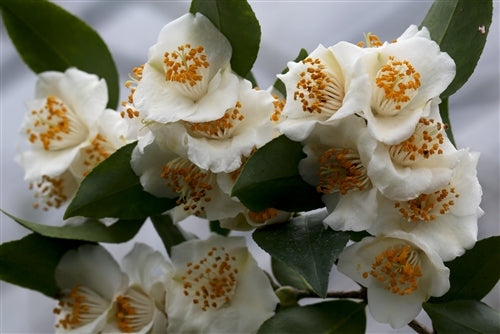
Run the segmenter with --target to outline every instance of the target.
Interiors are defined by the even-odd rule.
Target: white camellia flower
[[[446,126],[442,124],[437,105],[428,118],[421,118],[417,123],[410,137],[399,143],[392,145],[384,144],[383,142],[375,141],[369,133],[363,133],[359,139],[360,143],[359,148],[360,155],[367,163],[368,176],[373,184],[384,196],[394,200],[408,200],[413,199],[423,193],[431,193],[446,186],[449,182],[461,155],[449,140],[445,132]]]
[[[130,115],[139,117],[148,122],[168,123],[183,120],[191,122],[203,122],[216,120],[224,116],[225,112],[236,105],[238,98],[238,77],[231,71],[230,62],[232,51],[230,44],[221,32],[201,13],[194,14],[187,14],[167,24],[159,34],[157,43],[150,48],[147,62],[140,71],[140,78],[129,102],[133,102]],[[140,114],[134,114],[136,110]]]
[[[72,67],[63,73],[50,71],[41,73],[36,84],[35,99],[25,103],[28,109],[22,125],[22,130],[31,144],[29,149],[16,158],[25,170],[25,179],[38,189],[38,198],[45,209],[52,206],[58,207],[74,194],[78,185],[89,171],[126,142],[123,136],[126,132],[126,125],[118,113],[105,108],[108,100],[106,82],[95,75],[86,73]]]
[[[282,114],[285,118],[278,126],[278,130],[292,140],[301,141],[307,137],[317,122],[328,123],[363,110],[369,104],[370,86],[367,76],[359,73],[356,78],[352,77],[354,63],[361,53],[361,49],[355,45],[345,42],[341,42],[329,48],[320,45],[305,59],[299,62],[288,62],[288,73],[277,76],[285,84],[287,95],[286,103]]]
[[[69,332],[92,333],[100,332],[106,324],[109,312],[112,308],[114,299],[127,288],[128,282],[127,276],[121,272],[120,267],[110,254],[101,246],[86,244],[76,249],[68,251],[61,259],[55,271],[55,279],[63,294],[58,305],[54,310],[56,314],[56,332],[60,333]]]
[[[212,220],[218,220],[224,218],[233,217],[243,210],[243,206],[240,202],[233,199],[219,187],[219,175],[209,170],[202,169],[190,161],[187,157],[178,154],[163,145],[164,141],[157,140],[151,131],[138,142],[138,143],[132,154],[131,165],[135,173],[140,176],[140,183],[146,191],[158,197],[178,198],[177,203],[179,204],[173,212],[173,218],[176,222],[192,214]]]
[[[258,266],[246,247],[244,237],[224,237],[213,234],[206,240],[190,240],[172,248],[171,259],[174,269],[167,281],[167,296],[168,332],[177,333],[255,333],[263,322],[272,316],[278,303],[278,299],[275,294],[266,275]]]
[[[476,165],[480,154],[464,151],[459,163],[454,170],[453,175],[448,185],[443,188],[428,194],[421,194],[417,198],[406,201],[392,201],[380,195],[379,210],[379,216],[376,223],[367,231],[374,235],[386,234],[396,230],[401,230],[413,234],[437,252],[444,261],[449,261],[463,254],[465,250],[473,247],[477,239],[478,226],[477,221],[482,212],[479,206],[481,199],[482,191],[476,175]]]
[[[368,176],[367,166],[369,160],[359,155],[359,138],[365,133],[369,135],[365,122],[362,118],[352,115],[331,124],[317,124],[311,134],[304,142],[304,151],[308,156],[299,163],[299,172],[304,180],[317,188],[317,191],[323,193],[323,200],[330,214],[323,222],[336,230],[348,230],[361,231],[369,227],[375,219],[377,213],[376,188],[374,188]]]
[[[387,235],[375,237],[366,237],[359,242],[349,246],[339,255],[338,270],[367,288],[368,307],[375,320],[384,323],[388,323],[394,328],[400,328],[406,325],[418,315],[422,307],[422,303],[432,296],[442,296],[449,288],[449,269],[445,267],[439,255],[413,235],[398,231]]]
[[[361,76],[365,77],[367,72],[372,86],[370,105],[365,108],[362,114],[367,120],[369,129],[377,139],[387,144],[396,144],[408,138],[421,118],[429,116],[430,104],[439,102],[439,96],[448,86],[452,81],[455,75],[455,64],[452,58],[446,53],[440,51],[438,44],[431,40],[425,26],[420,33],[415,26],[410,26],[404,34],[393,43],[384,43],[381,47],[366,48],[355,67],[359,69],[359,73],[354,73],[353,77]]]

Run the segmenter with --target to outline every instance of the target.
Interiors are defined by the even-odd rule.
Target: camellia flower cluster
[[[55,332],[100,333],[269,333],[295,320],[294,308],[303,297],[327,297],[328,276],[332,265],[363,287],[357,296],[369,310],[374,319],[398,329],[413,321],[429,298],[443,296],[450,288],[450,269],[445,265],[476,245],[482,191],[475,172],[480,153],[456,148],[446,133],[448,129],[440,114],[441,95],[455,78],[456,62],[431,39],[428,28],[412,25],[396,39],[387,43],[370,33],[358,44],[343,41],[331,46],[318,45],[310,54],[289,62],[285,71],[277,76],[284,89],[277,86],[261,89],[233,68],[234,42],[207,16],[193,10],[164,26],[143,64],[133,69],[125,85],[130,93],[117,111],[108,109],[108,88],[105,80],[72,66],[63,72],[45,71],[39,74],[34,99],[29,101],[21,130],[30,147],[17,157],[36,199],[35,207],[46,210],[76,203],[80,211],[64,214],[77,220],[63,226],[46,228],[12,217],[48,240],[58,242],[51,252],[55,283],[59,292],[55,309]],[[168,258],[144,243],[136,243],[120,265],[99,242],[127,242],[133,225],[140,226],[149,217],[167,248]],[[254,240],[272,256],[273,275],[266,275],[247,249],[245,237],[227,236],[232,231],[254,230]],[[216,223],[209,237],[203,240],[182,230],[180,223],[191,215]],[[269,197],[269,187],[294,194],[293,185],[310,195],[292,203]],[[100,209],[100,201],[119,205],[116,216]],[[296,261],[291,254],[305,243],[307,255]],[[314,225],[313,208],[323,210],[319,229]],[[313,261],[315,283],[302,269]],[[269,153],[269,147],[287,148],[286,154]],[[323,313],[326,302],[303,319]],[[272,166],[278,159],[285,172],[279,174]],[[70,246],[58,241],[76,236]],[[243,191],[254,192],[249,201]],[[245,185],[251,178],[259,180]]]

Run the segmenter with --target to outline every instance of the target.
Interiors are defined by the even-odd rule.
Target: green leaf
[[[279,283],[283,286],[291,286],[299,290],[310,291],[312,289],[305,279],[295,271],[288,266],[283,262],[273,257],[271,259],[271,267],[273,275]]]
[[[453,136],[451,124],[449,116],[448,99],[447,97],[442,99],[442,101],[439,105],[439,111],[443,122],[447,125],[446,132],[447,136],[453,145],[456,146],[455,143],[454,136]]]
[[[263,146],[252,155],[244,166],[232,190],[232,196],[238,197],[240,201],[252,211],[259,212],[271,207],[286,211],[308,211],[325,206],[321,200],[321,194],[317,192],[315,188],[304,181],[299,174],[298,166],[299,161],[306,156],[302,151],[302,146],[299,142],[295,142],[282,135]]]
[[[209,224],[210,231],[218,234],[223,236],[227,236],[230,234],[231,230],[226,228],[221,227],[220,222],[218,221],[210,221]]]
[[[494,236],[489,238],[483,239],[477,242],[474,248],[470,249],[462,256],[450,262],[446,262],[446,266],[450,269],[450,289],[444,296],[437,298],[431,298],[429,301],[433,303],[445,302],[462,299],[471,299],[480,300],[485,297],[496,284],[500,278],[500,236]]]
[[[433,323],[433,326],[439,334],[454,333],[466,334],[467,333],[500,333],[500,312],[479,301],[473,300],[457,300],[451,302],[439,304],[425,303],[423,305],[424,310],[427,312]]]
[[[339,232],[325,228],[322,222],[326,215],[324,212],[314,214],[301,216],[294,218],[288,223],[274,225],[256,230],[253,234],[253,238],[257,244],[273,257],[283,262],[298,274],[305,278],[307,282],[318,295],[324,298],[327,292],[330,271],[338,255],[344,248],[349,238],[349,233]]]
[[[120,243],[128,241],[135,236],[144,223],[144,219],[140,220],[120,220],[108,227],[102,223],[96,220],[90,219],[79,225],[74,225],[54,226],[39,224],[27,221],[14,216],[2,210],[1,211],[18,223],[34,232],[47,237],[78,240],[93,242]]]
[[[99,35],[89,26],[84,22],[53,3],[42,0],[21,1],[17,0],[0,0],[3,21],[11,39],[25,63],[36,73],[50,70],[63,72],[70,67],[75,67],[81,70],[98,75],[106,80],[109,96],[108,107],[114,109],[118,105],[119,89],[119,80],[116,66],[106,45]]]
[[[54,277],[54,271],[61,257],[69,250],[77,247],[83,243],[79,241],[56,239],[47,237],[34,233],[19,240],[7,242],[0,245],[0,280],[8,282],[20,286],[38,291],[52,298],[56,298],[59,290]]]
[[[82,216],[92,218],[98,218],[111,217],[128,220],[138,219],[142,219],[152,215],[160,214],[177,205],[175,199],[163,198],[158,198],[144,191],[140,183],[139,177],[135,174],[130,165],[130,161],[131,155],[136,143],[131,143],[121,148],[98,165],[88,174],[82,182],[74,198],[65,211],[64,219],[75,216]]]
[[[458,90],[468,79],[473,72],[480,57],[485,44],[487,35],[492,19],[492,15],[493,5],[491,0],[436,0],[433,4],[423,21],[421,25],[428,28],[432,39],[438,43],[441,50],[448,53],[454,60],[456,64],[456,77],[446,90],[440,97],[448,97]]]
[[[291,334],[295,333],[300,334],[306,333],[323,334],[348,334],[365,333],[366,326],[365,303],[357,303],[347,300],[335,300],[304,306],[300,306],[287,308],[277,313],[272,317],[264,322],[256,334],[269,334],[284,333]]]
[[[258,53],[261,35],[260,25],[250,5],[245,0],[193,0],[191,3],[190,12],[194,14],[198,12],[206,16],[221,32],[228,40],[232,47],[231,68],[242,77],[246,77],[255,62]]]
[[[168,215],[159,215],[157,216],[152,216],[150,217],[154,227],[159,235],[163,243],[168,254],[170,254],[172,247],[185,241],[186,239],[181,230],[180,227],[176,226]]]
[[[286,98],[286,88],[283,82],[279,79],[277,79],[274,83],[273,87],[282,94],[282,96]],[[308,56],[308,52],[303,47],[299,52],[299,53],[295,59],[294,62],[298,62],[304,59]],[[285,74],[289,71],[288,67],[286,67],[281,73],[281,74]]]

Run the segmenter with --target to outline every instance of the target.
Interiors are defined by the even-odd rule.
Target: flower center
[[[364,47],[366,41],[366,47],[368,48],[375,47],[379,47],[383,45],[378,36],[371,33],[366,33],[368,34],[364,34],[365,40],[365,42],[361,41],[357,43],[357,46],[362,47]]]
[[[83,172],[83,176],[87,176],[91,169],[98,165],[102,161],[108,157],[114,150],[104,137],[98,133],[89,146],[83,150],[82,155],[83,160],[83,164],[87,169]]]
[[[460,196],[453,187],[448,187],[429,194],[420,194],[417,198],[404,202],[396,202],[395,205],[402,217],[406,219],[410,222],[426,221],[426,222],[435,220],[436,216],[446,214],[455,203],[454,200]]]
[[[282,99],[277,95],[273,94],[273,101],[274,111],[270,118],[271,121],[276,122],[280,121],[281,117],[284,107],[285,107],[286,99]]]
[[[259,212],[249,211],[248,213],[248,217],[253,221],[258,224],[262,224],[271,219],[276,217],[279,213],[277,209],[273,208],[268,208],[264,210]]]
[[[78,118],[76,114],[61,100],[54,96],[48,96],[43,107],[38,110],[32,110],[28,117],[31,125],[26,131],[29,136],[29,141],[33,144],[41,146],[44,150],[51,151],[62,149],[73,146],[81,142],[86,138],[87,130]]]
[[[176,85],[174,86],[182,93],[194,100],[196,100],[205,93],[206,87],[205,83],[208,73],[209,63],[203,46],[192,48],[190,44],[186,44],[178,47],[176,51],[164,53],[165,75],[166,81]]]
[[[200,305],[203,311],[207,311],[210,308],[217,309],[230,302],[232,296],[236,287],[238,271],[236,258],[230,255],[226,252],[224,247],[219,248],[213,247],[204,258],[197,263],[188,262],[186,265],[187,269],[186,273],[181,278],[183,282],[184,295],[191,298],[194,304]]]
[[[425,119],[421,118],[418,123],[413,134],[406,140],[396,145],[389,146],[389,151],[392,161],[404,166],[410,166],[422,159],[427,159],[435,155],[440,155],[444,153],[441,147],[445,139],[443,132],[447,129],[447,125],[437,122],[433,119]]]
[[[130,93],[127,101],[122,101],[121,104],[125,109],[120,112],[121,117],[123,118],[127,117],[131,119],[135,117],[139,117],[139,111],[135,110],[132,106],[134,105],[134,100],[133,98],[136,88],[131,85],[137,85],[142,78],[144,68],[144,64],[140,66],[133,68],[132,74],[129,75],[130,80],[126,80],[125,87],[130,89]]]
[[[367,188],[369,181],[366,169],[361,161],[358,153],[351,149],[343,148],[332,148],[325,151],[322,156],[317,159],[320,163],[320,168],[318,172],[319,178],[319,183],[317,187],[317,191],[327,194],[338,191],[343,195],[352,190],[363,190]]]
[[[390,56],[386,64],[381,67],[377,74],[375,81],[376,85],[373,93],[374,97],[372,106],[377,113],[382,116],[394,116],[416,95],[421,84],[420,79],[420,75],[407,60],[400,61]]]
[[[211,184],[213,174],[208,171],[203,171],[187,159],[180,157],[171,161],[164,166],[162,170],[161,177],[167,180],[166,186],[173,189],[173,191],[180,194],[177,204],[183,204],[183,209],[186,211],[191,211],[195,215],[200,215],[205,209],[203,203],[210,202],[211,200],[207,193],[213,189]]]
[[[224,116],[216,120],[212,121],[197,123],[193,123],[185,122],[189,126],[189,130],[192,135],[196,135],[205,137],[209,138],[220,139],[227,138],[231,136],[235,128],[240,122],[244,120],[244,115],[240,112],[241,104],[240,102],[237,102],[234,108],[230,109],[225,112]]]
[[[54,308],[53,312],[60,318],[55,326],[56,328],[73,329],[80,327],[92,322],[106,311],[109,305],[109,302],[92,290],[84,286],[77,285],[59,301],[58,307]]]
[[[64,178],[52,178],[44,174],[39,182],[33,182],[29,185],[30,190],[35,190],[34,197],[38,200],[32,205],[35,209],[40,207],[41,204],[45,212],[52,207],[58,208],[68,199],[64,192]]]
[[[385,289],[390,291],[395,294],[404,295],[410,294],[418,288],[418,279],[422,274],[419,264],[419,257],[417,251],[413,250],[408,244],[403,246],[393,247],[387,249],[375,257],[375,261],[372,265],[372,270],[369,272],[364,272],[362,277],[366,278],[370,275],[378,280],[385,285]]]
[[[151,299],[141,290],[133,288],[129,288],[124,296],[118,296],[116,299],[116,311],[115,315],[117,319],[119,328],[123,333],[138,332],[152,321],[155,306]]]
[[[343,84],[340,79],[323,65],[320,59],[307,58],[301,62],[308,68],[300,74],[301,79],[298,81],[294,95],[294,100],[299,100],[302,104],[302,109],[304,112],[320,114],[324,112],[329,116],[335,113],[342,105],[344,94],[344,89]]]

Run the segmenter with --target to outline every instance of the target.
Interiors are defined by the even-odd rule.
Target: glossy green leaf
[[[477,242],[474,248],[470,249],[462,256],[445,264],[450,270],[450,289],[444,296],[437,298],[432,298],[428,301],[435,303],[462,299],[471,299],[480,300],[485,297],[496,284],[500,278],[500,236],[494,236],[489,238],[483,239]]]
[[[97,32],[80,19],[54,4],[44,0],[21,1],[17,0],[0,0],[3,22],[13,43],[24,61],[34,72],[38,73],[51,70],[64,72],[68,67],[75,67],[83,71],[95,74],[106,80],[109,96],[108,107],[114,109],[118,105],[119,89],[117,69],[108,48]]]
[[[221,225],[219,221],[210,221],[209,224],[210,231],[218,234],[223,236],[227,236],[230,234],[231,230],[226,228],[221,227]]]
[[[300,334],[308,333],[321,334],[350,334],[365,333],[366,325],[366,319],[365,308],[366,304],[362,303],[357,303],[346,300],[335,300],[304,306],[300,306],[287,308],[277,313],[272,317],[264,322],[257,333],[260,334],[269,334],[284,333],[291,334],[295,333]]]
[[[121,148],[93,169],[85,178],[81,184],[74,198],[66,210],[64,219],[75,216],[82,216],[92,218],[98,218],[111,217],[129,220],[146,218],[151,215],[161,214],[167,210],[173,208],[176,204],[175,199],[162,198],[158,198],[144,191],[140,183],[139,177],[135,174],[130,165],[131,154],[136,144],[132,143]]]
[[[144,219],[140,220],[121,220],[114,223],[109,227],[98,221],[93,219],[88,219],[80,224],[76,225],[52,226],[30,222],[11,215],[4,211],[0,210],[5,214],[21,225],[38,234],[48,237],[64,239],[70,239],[87,241],[92,242],[119,243],[125,242],[133,238],[137,233],[144,223]]]
[[[155,228],[163,243],[168,254],[170,254],[172,247],[186,241],[186,239],[181,230],[177,225],[173,223],[172,219],[167,215],[160,215],[156,216],[152,216],[150,217],[154,227]]]
[[[442,51],[447,52],[454,60],[456,64],[456,77],[446,90],[440,97],[448,97],[458,90],[468,79],[473,72],[483,50],[492,19],[492,15],[493,5],[491,0],[436,0],[433,4],[423,21],[421,25],[428,28],[432,39],[438,43]]]
[[[458,333],[462,334],[495,333],[500,333],[500,312],[479,301],[473,300],[457,300],[451,302],[439,304],[424,303],[423,307],[431,319],[434,327],[439,334],[453,334]]]
[[[277,79],[274,83],[273,87],[279,92],[283,95],[282,96],[286,98],[286,88],[283,82],[279,79]],[[308,52],[303,47],[299,52],[299,53],[295,59],[294,62],[298,62],[304,59],[308,56]],[[288,67],[286,67],[280,74],[284,74],[288,72]]]
[[[298,170],[299,161],[305,157],[300,143],[292,141],[283,135],[263,146],[252,155],[246,163],[232,190],[232,196],[238,197],[243,204],[253,211],[259,212],[271,207],[291,212],[298,211],[309,211],[317,208],[324,207],[321,196],[314,187],[305,182],[301,177]]]
[[[279,283],[283,286],[290,286],[295,288],[299,290],[308,291],[312,290],[312,289],[303,276],[300,275],[283,262],[273,257],[271,259],[271,267],[273,275]]]
[[[246,77],[253,65],[257,57],[260,43],[261,33],[260,25],[250,5],[244,0],[193,0],[191,3],[190,12],[193,13],[199,12],[209,18],[211,22],[215,25],[228,40],[232,47],[231,68],[242,77]]]
[[[0,245],[0,279],[13,284],[38,291],[52,298],[57,296],[59,289],[55,281],[54,274],[55,269],[61,257],[69,250],[77,247],[83,243],[80,241],[57,239],[47,237],[34,233],[21,239],[4,243]]]
[[[440,104],[439,105],[439,111],[443,122],[447,125],[446,132],[447,136],[453,145],[456,146],[453,134],[450,120],[449,116],[448,99],[449,98],[443,98]]]
[[[325,228],[322,222],[327,214],[322,212],[314,214],[301,216],[294,218],[288,223],[272,225],[268,227],[257,229],[253,234],[253,238],[259,246],[267,252],[273,257],[283,262],[293,270],[303,277],[315,292],[322,297],[326,297],[329,279],[329,275],[335,260],[339,254],[344,248],[349,238],[349,233],[339,232]]]

